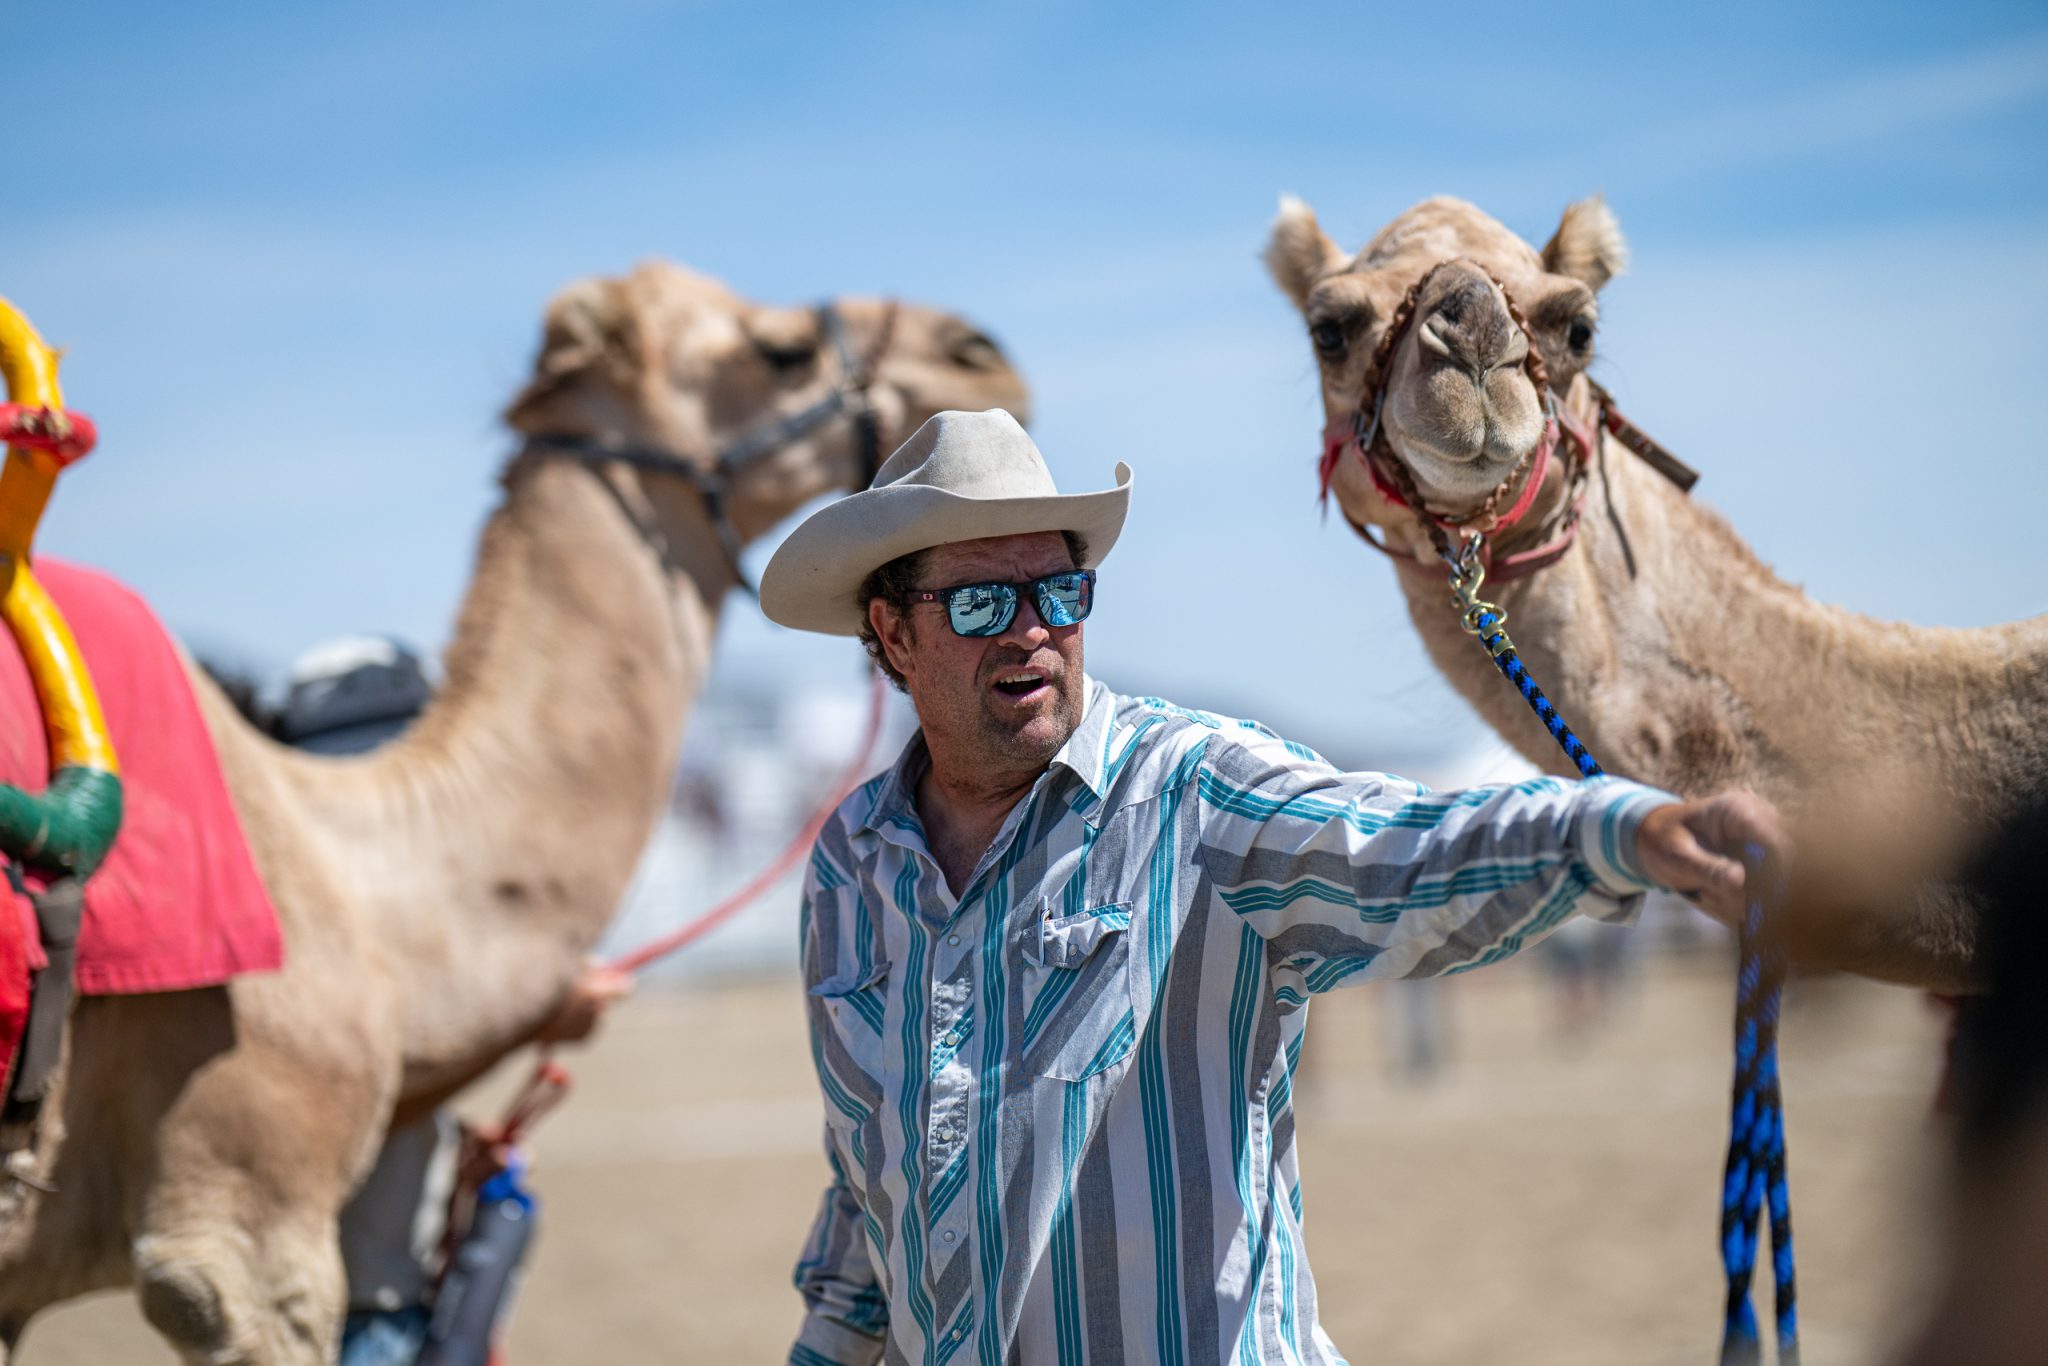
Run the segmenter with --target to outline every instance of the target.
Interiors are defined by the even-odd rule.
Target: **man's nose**
[[[1031,648],[1044,644],[1050,639],[1050,631],[1039,615],[1032,594],[1021,594],[1016,614],[1004,631],[995,638],[999,641]]]

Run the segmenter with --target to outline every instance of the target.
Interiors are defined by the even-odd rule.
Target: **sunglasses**
[[[1051,628],[1077,625],[1091,614],[1095,573],[1091,570],[1076,570],[1052,574],[1024,583],[991,582],[963,585],[939,590],[913,592],[912,602],[941,602],[946,606],[952,630],[961,637],[991,637],[1006,631],[1016,616],[1021,592],[1029,592],[1042,623]]]

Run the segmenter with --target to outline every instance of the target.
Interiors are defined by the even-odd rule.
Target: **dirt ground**
[[[1698,960],[1650,965],[1598,1025],[1565,1035],[1557,997],[1535,965],[1520,961],[1447,985],[1434,1000],[1447,1022],[1448,1053],[1433,1078],[1405,1080],[1387,1055],[1407,1001],[1386,988],[1339,993],[1316,1003],[1299,1099],[1308,1234],[1328,1331],[1353,1362],[1701,1366],[1715,1359],[1718,1322],[1717,1196],[1730,1064],[1727,967]],[[596,1047],[575,1061],[578,1092],[538,1136],[536,1171],[545,1222],[511,1326],[509,1359],[518,1366],[656,1362],[781,1362],[798,1315],[788,1271],[823,1182],[816,1100],[793,982],[754,982],[644,994],[624,1008]],[[1915,993],[1833,979],[1795,984],[1784,1029],[1785,1083],[1806,1366],[1881,1363],[1922,1300],[1941,1174],[1942,1130],[1928,1115],[1942,1025]],[[55,1311],[31,1327],[19,1359],[26,1366],[169,1362],[126,1296],[106,1296]]]

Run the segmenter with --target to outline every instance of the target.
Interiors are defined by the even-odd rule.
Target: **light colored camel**
[[[67,1076],[38,1150],[53,1195],[18,1184],[0,1194],[0,1363],[36,1310],[91,1289],[135,1283],[147,1318],[190,1363],[314,1363],[332,1359],[344,1296],[334,1215],[373,1154],[395,1105],[427,1103],[499,1058],[543,1021],[612,913],[667,797],[685,714],[705,677],[721,606],[738,578],[695,483],[672,472],[543,451],[534,436],[593,438],[703,458],[840,385],[842,359],[874,356],[870,399],[883,450],[939,409],[1024,406],[1024,387],[993,343],[955,317],[863,300],[838,305],[847,351],[821,341],[822,314],[750,305],[705,277],[660,264],[573,286],[551,304],[535,377],[508,414],[528,444],[506,470],[446,664],[446,687],[409,733],[369,757],[321,758],[290,751],[260,736],[196,668],[190,672],[286,937],[286,967],[209,991],[82,1000],[73,1017]],[[852,418],[840,414],[737,465],[724,506],[740,540],[754,537],[810,498],[866,480]]]
[[[2048,779],[2048,617],[1979,630],[1932,629],[1882,622],[1814,601],[1772,573],[1722,519],[1597,426],[1597,393],[1589,381],[1600,288],[1625,266],[1625,244],[1613,215],[1598,197],[1572,205],[1541,252],[1468,203],[1435,197],[1398,216],[1355,256],[1341,252],[1299,201],[1284,200],[1265,255],[1274,278],[1308,323],[1332,437],[1341,436],[1377,384],[1376,351],[1412,289],[1412,321],[1386,358],[1381,419],[1389,447],[1430,510],[1457,517],[1478,509],[1540,441],[1545,409],[1522,356],[1534,345],[1567,416],[1596,431],[1574,543],[1554,562],[1514,581],[1486,583],[1529,670],[1606,769],[1693,795],[1742,784],[1771,796],[1799,816],[1807,874],[1793,946],[1802,956],[1905,982],[1955,989],[1971,979],[1974,917],[1931,878],[1964,831],[2003,814]],[[1432,660],[1490,724],[1535,764],[1570,773],[1568,761],[1452,610],[1445,570],[1415,515],[1385,495],[1352,442],[1337,455],[1331,489],[1348,520],[1378,528],[1397,555],[1398,580]],[[1572,512],[1570,462],[1555,460],[1528,516],[1495,537],[1495,559],[1556,544]]]

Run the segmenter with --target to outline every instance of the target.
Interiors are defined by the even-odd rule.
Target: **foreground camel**
[[[1600,393],[1589,380],[1600,288],[1625,266],[1625,244],[1613,215],[1598,197],[1572,206],[1540,252],[1469,203],[1436,197],[1398,216],[1355,256],[1341,252],[1299,201],[1284,200],[1265,255],[1275,280],[1302,313],[1320,366],[1331,490],[1348,520],[1383,536],[1415,623],[1434,662],[1490,724],[1539,767],[1570,773],[1564,756],[1458,619],[1435,544],[1399,496],[1455,521],[1483,508],[1506,514],[1537,472],[1529,458],[1545,437],[1544,371],[1566,432],[1525,516],[1489,538],[1496,567],[1527,556],[1521,577],[1485,583],[1530,671],[1606,769],[1694,795],[1739,784],[1764,792],[1802,817],[1809,879],[1792,946],[1801,956],[1897,981],[1957,990],[1972,980],[1973,916],[1932,879],[1964,831],[1993,823],[2048,779],[2048,616],[1982,630],[1932,629],[1882,622],[1813,601],[1774,575],[1721,519],[1600,426]],[[1351,431],[1376,392],[1384,441],[1377,483]],[[1591,458],[1577,459],[1571,432],[1581,432]],[[1404,322],[1382,364],[1382,342]]]
[[[921,308],[854,300],[826,313],[749,305],[712,280],[655,264],[618,279],[582,281],[552,302],[534,378],[508,412],[526,446],[503,474],[504,498],[486,526],[439,695],[408,735],[368,757],[329,760],[290,751],[259,735],[196,668],[190,672],[285,934],[286,968],[208,991],[82,1000],[73,1016],[68,1075],[39,1143],[38,1167],[54,1194],[0,1181],[0,1366],[35,1311],[91,1289],[135,1283],[147,1318],[190,1363],[316,1363],[332,1358],[344,1297],[334,1215],[371,1158],[395,1105],[431,1100],[503,1054],[547,1016],[616,905],[668,793],[686,711],[705,677],[722,603],[740,579],[731,552],[813,497],[866,482],[880,453],[940,408],[1024,407],[1024,387],[991,341],[957,319]],[[643,457],[666,451],[697,468],[740,447],[715,520],[700,482]],[[577,455],[537,438],[598,438],[643,452],[640,462]],[[843,398],[802,435],[776,424],[838,390]]]

